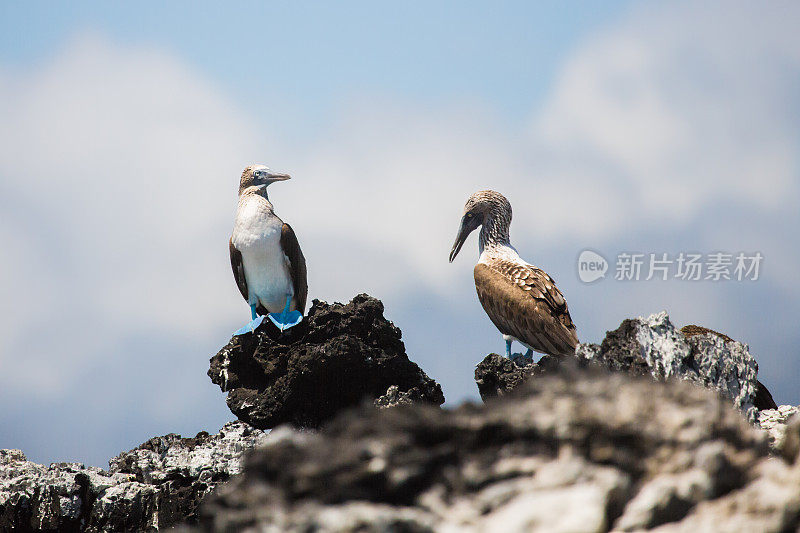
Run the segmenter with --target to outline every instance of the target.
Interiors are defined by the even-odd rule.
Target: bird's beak
[[[448,261],[452,263],[455,258],[458,254],[463,245],[470,233],[476,229],[480,224],[478,218],[473,216],[469,219],[463,216],[460,226],[459,231],[450,253]]]
[[[255,185],[268,185],[274,182],[287,180],[291,179],[291,175],[280,173],[274,173],[264,169],[254,171],[254,179],[253,181]]]

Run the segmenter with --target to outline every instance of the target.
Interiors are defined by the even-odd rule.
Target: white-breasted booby
[[[486,313],[501,333],[506,343],[506,355],[511,359],[511,345],[514,339],[528,347],[525,358],[532,358],[532,351],[554,355],[574,354],[574,350],[579,341],[564,298],[551,277],[542,270],[525,262],[510,243],[509,232],[512,215],[511,205],[503,195],[494,191],[488,190],[474,193],[466,203],[458,234],[449,257],[450,263],[454,260],[469,234],[480,226],[479,246],[480,258],[474,269],[474,276],[478,297]]]
[[[282,331],[299,323],[304,313],[307,295],[307,277],[306,262],[294,232],[291,227],[276,216],[266,190],[269,184],[290,179],[290,175],[271,172],[265,165],[251,165],[244,169],[240,179],[238,204],[233,231],[229,243],[230,259],[235,280],[242,295],[251,307],[252,321],[233,335],[237,335],[254,331],[266,315]]]

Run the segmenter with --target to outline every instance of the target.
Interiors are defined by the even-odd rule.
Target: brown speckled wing
[[[249,293],[245,276],[241,253],[234,245],[230,239],[229,242],[229,250],[232,269],[237,286],[246,302],[248,300]]]
[[[305,309],[308,291],[306,262],[295,234],[292,229],[288,224],[284,223],[282,227],[281,242],[282,248],[290,263],[289,268],[294,287],[294,297],[296,309],[305,315]]]
[[[571,319],[565,299],[549,275],[536,267],[499,260],[492,262],[491,266],[480,263],[475,266],[474,273],[477,293],[484,310],[501,333],[513,336],[537,351],[554,355],[573,354],[578,341],[575,325]]]

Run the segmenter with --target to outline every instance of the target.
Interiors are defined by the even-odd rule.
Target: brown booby
[[[271,172],[265,165],[251,165],[244,169],[240,179],[238,204],[233,231],[229,243],[230,259],[235,280],[240,292],[251,308],[252,321],[233,334],[238,335],[254,331],[266,315],[282,331],[299,323],[304,313],[307,295],[307,275],[305,259],[293,230],[276,215],[267,195],[267,186],[271,183],[290,179],[290,175]]]
[[[480,258],[474,269],[474,277],[479,300],[486,313],[501,333],[506,343],[506,355],[511,359],[511,344],[515,339],[529,349],[523,357],[532,358],[532,351],[554,355],[574,354],[574,350],[579,341],[564,298],[551,277],[542,270],[522,260],[510,242],[509,231],[512,215],[511,205],[503,195],[494,191],[488,190],[474,193],[466,203],[458,234],[449,257],[450,263],[454,260],[469,234],[480,226],[479,246]]]

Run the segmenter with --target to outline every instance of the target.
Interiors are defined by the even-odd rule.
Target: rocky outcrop
[[[344,409],[358,405],[366,400],[372,402],[392,392],[406,400],[441,405],[444,401],[441,387],[407,357],[399,329],[383,317],[383,303],[363,293],[347,304],[329,304],[315,300],[308,314],[300,324],[282,333],[267,319],[254,333],[235,337],[211,359],[209,374],[212,381],[228,392],[227,405],[239,419],[263,430],[284,423],[290,423],[299,427],[316,428]],[[381,403],[390,404],[388,397]]]
[[[671,378],[679,378],[719,392],[725,396],[752,421],[757,420],[756,402],[762,407],[770,407],[771,395],[756,379],[758,367],[747,346],[719,333],[696,326],[687,326],[686,331],[676,330],[665,311],[645,318],[625,319],[615,331],[609,331],[601,344],[581,344],[575,349],[578,363],[584,365],[591,363],[606,369],[636,375],[649,375],[661,381]],[[541,374],[558,367],[561,360],[547,355],[536,364],[522,364],[518,358],[514,363],[492,353],[477,366],[475,376],[483,399],[511,390],[530,377]]]
[[[76,463],[58,463],[47,466],[29,462],[20,450],[0,450],[0,531],[142,531],[163,528],[183,522],[194,522],[199,505],[205,496],[221,483],[240,471],[241,456],[244,451],[264,442],[266,434],[241,422],[225,424],[218,434],[210,435],[204,432],[190,439],[173,434],[151,439],[137,448],[111,459],[109,471]]]
[[[180,524],[209,531],[500,531],[793,531],[800,528],[800,420],[795,407],[766,408],[775,403],[756,379],[757,366],[745,345],[696,325],[676,331],[665,314],[625,321],[598,345],[580,345],[575,358],[544,357],[534,365],[492,354],[476,368],[476,379],[485,404],[441,410],[442,389],[406,357],[399,330],[383,317],[382,303],[362,294],[346,305],[315,302],[303,323],[282,334],[268,322],[254,333],[235,338],[211,360],[210,378],[228,392],[228,404],[237,415],[265,428],[284,423],[269,434],[240,421],[228,424],[217,434],[183,438],[173,434],[157,437],[111,460],[108,471],[67,462],[46,466],[30,463],[19,450],[0,450],[0,531],[120,531],[160,529]],[[754,429],[739,412],[758,420],[767,431]],[[250,452],[242,471],[241,456]]]
[[[310,433],[284,428],[271,435],[267,446],[248,456],[242,475],[219,487],[201,508],[200,527],[207,531],[263,530],[268,531],[642,531],[794,531],[800,524],[800,464],[770,455],[765,434],[754,429],[717,394],[675,380],[665,383],[621,374],[563,368],[527,383],[514,392],[480,406],[467,404],[451,411],[422,406],[382,410],[366,408],[341,415],[318,432]]]

